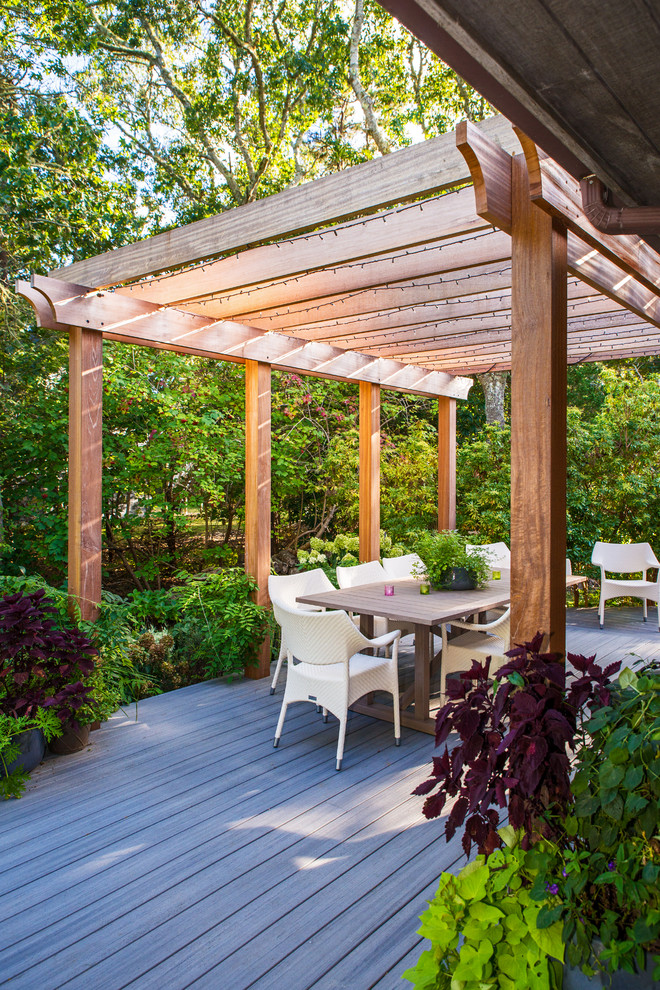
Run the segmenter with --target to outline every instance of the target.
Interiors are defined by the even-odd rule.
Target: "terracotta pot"
[[[16,769],[22,769],[27,772],[31,772],[42,760],[45,752],[45,739],[42,731],[35,728],[21,733],[15,737],[20,747],[20,752],[18,757],[8,765],[8,773],[12,772]],[[0,762],[0,775],[4,776],[4,768]]]
[[[89,743],[89,734],[90,730],[89,725],[85,725],[78,730],[71,728],[67,729],[63,735],[53,740],[49,743],[49,748],[52,753],[59,755],[69,755],[80,751]]]

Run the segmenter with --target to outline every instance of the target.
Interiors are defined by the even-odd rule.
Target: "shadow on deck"
[[[433,739],[404,728],[402,748],[394,748],[392,726],[355,714],[350,719],[343,772],[335,773],[336,721],[324,726],[311,705],[291,707],[278,751],[271,746],[282,690],[270,698],[267,681],[209,682],[141,702],[138,722],[120,713],[92,736],[93,746],[78,756],[49,759],[35,771],[24,799],[0,806],[0,983],[25,990],[150,988],[228,990],[394,990],[405,985],[399,975],[420,954],[417,919],[436,886],[438,873],[459,863],[460,845],[444,843],[441,824],[421,818],[421,799],[409,796],[414,786],[426,777]],[[642,625],[638,609],[609,610],[603,632],[592,609],[568,611],[568,649],[608,660],[634,655],[660,657],[660,634],[653,619]]]

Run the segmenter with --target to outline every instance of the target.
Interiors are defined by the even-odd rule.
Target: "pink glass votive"
[[[387,596],[393,596],[394,594],[394,586],[390,584],[385,584],[384,587],[384,595]]]

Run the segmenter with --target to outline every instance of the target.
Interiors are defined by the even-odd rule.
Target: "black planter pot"
[[[443,590],[453,590],[458,591],[471,590],[476,587],[476,583],[471,572],[465,568],[461,567],[449,568],[443,572],[442,584],[441,586]]]
[[[20,754],[15,760],[8,764],[8,773],[12,772],[16,769],[22,769],[27,772],[31,772],[42,760],[45,752],[46,745],[44,736],[42,731],[38,729],[31,729],[19,734],[16,739],[20,747]],[[5,776],[4,768],[0,762],[0,775]]]

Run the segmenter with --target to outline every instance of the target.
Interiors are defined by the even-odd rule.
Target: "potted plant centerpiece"
[[[488,552],[479,548],[467,549],[467,537],[454,530],[437,532],[424,532],[418,538],[414,548],[424,565],[424,574],[433,588],[437,590],[467,590],[485,586],[489,577]]]
[[[575,673],[567,676],[559,654],[541,654],[542,636],[508,653],[509,662],[498,669],[496,682],[489,678],[489,663],[477,664],[447,688],[451,699],[438,713],[436,739],[439,746],[457,732],[459,743],[433,759],[433,775],[415,791],[426,796],[424,815],[437,818],[453,798],[444,826],[448,842],[462,826],[465,853],[476,843],[479,855],[455,876],[445,873],[419,929],[433,944],[404,975],[418,990],[482,990],[532,987],[543,990],[585,990],[604,987],[620,990],[657,988],[660,975],[660,671],[650,668],[637,675],[625,669],[616,683],[610,681],[620,664],[601,669],[592,657],[567,655]],[[510,825],[501,828],[501,812],[507,813]]]

